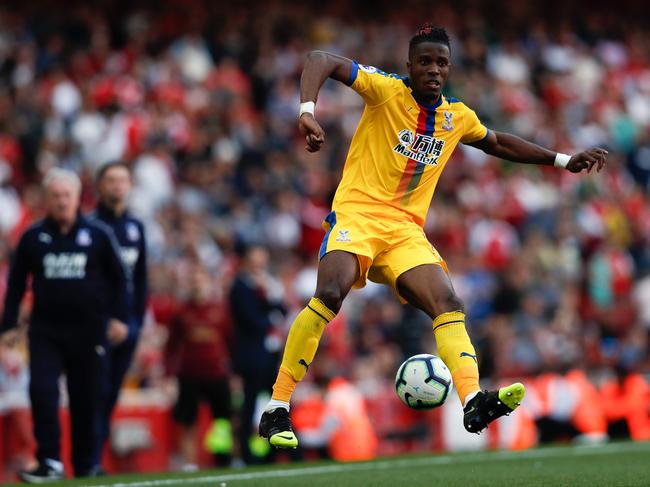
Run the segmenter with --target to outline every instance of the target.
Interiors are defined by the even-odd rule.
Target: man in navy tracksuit
[[[143,224],[127,212],[127,202],[132,183],[129,167],[121,162],[115,162],[104,165],[97,174],[97,188],[100,202],[93,216],[112,228],[120,248],[121,257],[131,285],[128,291],[128,318],[127,325],[115,323],[108,329],[109,346],[107,356],[107,372],[104,378],[102,404],[99,410],[99,433],[96,454],[96,464],[100,465],[102,451],[110,433],[110,419],[118,398],[123,379],[130,366],[144,318],[146,307],[148,288],[146,262],[145,234]]]
[[[235,349],[232,355],[236,371],[242,378],[244,396],[240,416],[239,440],[244,463],[251,464],[259,461],[251,450],[249,442],[251,434],[258,435],[252,431],[258,396],[262,393],[270,394],[273,378],[273,373],[279,357],[279,346],[274,350],[272,346],[273,314],[286,315],[286,310],[282,298],[281,287],[268,273],[269,253],[263,246],[252,245],[243,250],[242,265],[232,284],[229,297],[229,301],[235,332]]]
[[[39,465],[33,470],[20,472],[22,481],[39,483],[60,480],[64,475],[60,456],[59,393],[59,380],[62,373],[66,374],[72,434],[72,462],[76,476],[93,475],[97,432],[96,414],[100,394],[98,378],[102,376],[106,353],[107,327],[122,324],[127,320],[126,292],[127,278],[112,231],[100,222],[88,220],[78,213],[81,185],[74,172],[53,168],[44,178],[46,218],[30,227],[22,236],[15,252],[10,270],[3,317],[0,323],[0,340],[15,340],[20,303],[31,275],[32,280],[33,304],[29,329],[30,379],[29,389]]]

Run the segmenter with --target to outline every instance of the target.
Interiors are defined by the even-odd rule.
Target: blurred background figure
[[[235,334],[234,358],[236,371],[241,377],[244,395],[241,411],[238,437],[243,461],[248,464],[258,462],[261,451],[256,450],[259,438],[253,428],[257,423],[265,402],[269,399],[281,346],[281,327],[286,311],[283,301],[283,289],[281,284],[269,274],[269,252],[262,246],[252,245],[244,248],[240,268],[234,279],[230,292],[229,299]]]
[[[189,471],[198,469],[197,444],[213,453],[217,465],[224,466],[230,463],[233,447],[233,435],[231,425],[231,394],[229,382],[232,376],[231,353],[233,339],[230,317],[225,303],[217,299],[212,281],[215,277],[207,273],[199,264],[193,266],[188,276],[187,295],[171,319],[165,353],[167,374],[177,377],[178,396],[173,411],[174,421],[180,425],[179,447],[182,461],[181,469]],[[198,438],[197,419],[200,405],[205,402],[210,406],[213,422],[205,438]]]
[[[587,380],[585,375],[579,368],[559,373],[549,372],[541,375],[537,378],[534,388],[534,394],[529,405],[536,422],[539,443],[544,444],[553,442],[573,440],[588,443],[600,443],[607,440],[607,424],[596,388]]]
[[[9,273],[3,318],[0,324],[1,339],[10,343],[15,339],[19,307],[31,277],[33,304],[29,330],[30,378],[29,387],[38,464],[34,469],[21,471],[22,481],[33,483],[63,479],[64,473],[60,450],[59,401],[59,379],[65,372],[72,426],[72,459],[75,477],[96,475],[97,414],[100,399],[101,379],[105,371],[107,330],[114,326],[126,326],[127,314],[126,298],[127,280],[111,230],[81,216],[78,211],[81,193],[81,182],[73,172],[56,168],[49,171],[44,179],[46,218],[32,226],[21,238]]]
[[[314,370],[314,381],[316,388],[292,414],[301,440],[301,447],[307,450],[314,449],[323,457],[341,461],[362,461],[374,459],[377,455],[378,438],[373,426],[364,397],[359,388],[341,374],[335,373],[342,369],[334,362]]]
[[[99,201],[96,211],[91,216],[108,225],[113,232],[119,246],[120,254],[125,271],[130,282],[128,289],[128,318],[127,323],[111,322],[107,333],[109,340],[106,357],[106,372],[103,382],[102,405],[99,411],[99,433],[96,463],[98,469],[103,470],[101,463],[102,451],[109,437],[111,416],[117,402],[124,377],[131,364],[144,319],[147,301],[148,287],[146,263],[146,244],[144,227],[142,223],[128,212],[127,208],[129,196],[132,185],[130,170],[126,163],[114,162],[102,166],[98,172],[96,182]]]
[[[650,385],[638,371],[626,369],[620,366],[613,375],[606,380],[602,386],[601,400],[607,425],[607,430],[609,437],[614,439],[629,438],[639,441],[645,441],[650,440],[650,415],[648,411],[650,395]]]
[[[29,381],[28,365],[26,360],[25,339],[0,341],[0,414],[6,418],[9,431],[7,436],[13,439],[9,448],[10,454],[8,459],[9,467],[14,470],[32,470],[37,463],[33,453],[35,448],[32,432],[30,413],[26,407],[29,403],[27,392]],[[10,477],[5,479],[0,473],[0,481],[11,481]]]

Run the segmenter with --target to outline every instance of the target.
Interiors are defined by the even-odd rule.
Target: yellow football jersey
[[[422,227],[441,172],[457,144],[476,142],[488,136],[488,129],[482,125],[476,114],[459,100],[441,96],[436,105],[420,105],[413,97],[408,78],[386,73],[374,67],[366,66],[353,62],[351,75],[348,84],[363,97],[366,104],[363,114],[352,140],[339,185],[333,203],[333,211],[349,211],[384,215],[391,218],[412,220]]]

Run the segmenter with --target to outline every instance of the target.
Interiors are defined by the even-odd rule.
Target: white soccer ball
[[[453,387],[451,373],[443,361],[438,356],[427,354],[421,354],[410,357],[398,369],[395,380],[396,393],[404,404],[414,409],[431,409],[441,406],[445,401]]]

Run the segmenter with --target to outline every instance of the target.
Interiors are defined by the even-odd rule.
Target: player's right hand
[[[303,113],[299,119],[299,129],[301,133],[305,138],[307,143],[306,150],[310,152],[317,152],[321,147],[325,139],[325,133],[313,116],[309,113]]]

